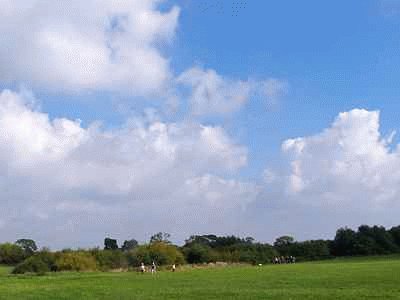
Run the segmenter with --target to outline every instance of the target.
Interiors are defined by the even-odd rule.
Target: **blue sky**
[[[328,125],[339,112],[357,108],[363,108],[382,111],[382,132],[398,129],[397,114],[400,108],[398,97],[400,59],[398,41],[400,37],[400,15],[385,12],[394,6],[384,1],[336,1],[332,3],[322,3],[318,1],[307,1],[296,3],[289,1],[213,1],[206,0],[193,1],[177,1],[182,9],[176,36],[171,46],[163,50],[171,55],[172,68],[178,74],[194,64],[217,70],[221,74],[238,79],[276,77],[288,81],[289,91],[278,105],[266,109],[262,99],[253,100],[225,126],[243,142],[250,145],[250,151],[256,158],[252,167],[256,168],[260,161],[266,162],[266,155],[275,158],[281,141],[287,138],[313,134]],[[81,119],[85,122],[101,119],[111,126],[123,122],[124,118],[116,109],[109,109],[120,97],[131,103],[132,110],[139,110],[149,104],[142,99],[137,100],[132,97],[100,93],[89,96],[52,94],[41,97],[45,110],[55,116],[67,116]],[[176,3],[170,1],[164,4],[166,8]],[[71,108],[71,96],[77,100]],[[268,136],[263,135],[265,131],[269,132]]]
[[[177,216],[193,215],[193,206],[212,217],[203,223],[185,219],[167,228],[179,242],[188,234],[219,230],[221,234],[247,234],[268,242],[281,234],[295,234],[299,239],[321,236],[331,237],[338,226],[354,226],[371,222],[388,226],[395,225],[394,212],[398,211],[397,175],[388,176],[400,162],[396,134],[389,140],[391,133],[399,130],[400,30],[400,4],[395,0],[321,1],[182,0],[172,1],[145,0],[141,5],[138,1],[100,3],[98,13],[91,13],[95,2],[53,5],[44,19],[44,4],[6,1],[0,13],[6,20],[0,30],[2,46],[0,64],[3,113],[0,117],[0,131],[3,135],[0,160],[11,171],[1,174],[5,185],[25,187],[20,191],[11,189],[0,195],[4,211],[12,212],[12,200],[29,199],[30,191],[40,190],[24,211],[9,217],[0,215],[0,230],[7,231],[6,239],[35,233],[24,228],[24,218],[36,224],[36,238],[43,241],[56,234],[48,228],[50,224],[69,237],[65,240],[57,240],[50,246],[91,245],[99,242],[104,234],[139,238],[145,241],[146,236],[165,227],[165,220],[160,217],[149,226],[137,212],[133,221],[125,214],[131,210],[153,211],[158,217],[170,206],[180,206]],[[68,176],[66,185],[55,182],[42,190],[35,187],[42,182],[46,182],[53,171]],[[98,220],[107,209],[113,210],[110,226],[96,227],[87,217]],[[8,119],[19,114],[23,125],[10,125]],[[55,120],[63,118],[74,124],[57,127]],[[357,219],[348,216],[360,206],[365,207]],[[165,174],[169,174],[175,188],[164,186]],[[280,227],[275,224],[281,218],[294,220]],[[76,235],[77,228],[86,224],[90,229]],[[314,215],[315,223],[310,224],[303,212]],[[28,105],[29,92],[35,98],[33,107]],[[80,206],[88,215],[73,214]],[[161,181],[151,188],[149,178]],[[363,204],[356,191],[366,195]],[[27,138],[35,151],[26,149]],[[102,172],[110,172],[110,178],[98,174]],[[34,157],[28,164],[23,157]],[[75,17],[69,12],[75,10],[79,12]],[[346,165],[357,166],[343,171]],[[29,27],[21,22],[26,17]],[[28,125],[31,131],[22,131]],[[174,212],[165,215],[174,218]]]

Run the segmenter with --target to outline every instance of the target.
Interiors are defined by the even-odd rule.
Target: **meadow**
[[[187,269],[173,273],[168,271],[161,271],[155,275],[132,272],[108,273],[93,272],[89,273],[74,273],[70,272],[49,274],[43,276],[31,275],[9,275],[10,268],[0,266],[0,299],[286,299],[400,299],[400,259],[396,257],[340,259],[327,261],[286,265],[244,266],[197,269]]]

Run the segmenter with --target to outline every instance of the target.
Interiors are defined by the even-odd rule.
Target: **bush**
[[[113,269],[126,268],[128,267],[127,255],[125,255],[122,251],[118,250],[106,250],[92,249],[90,252],[91,254],[95,259],[98,266],[100,270],[104,271]]]
[[[144,263],[151,260],[150,256],[149,258],[145,260],[141,260],[137,255],[135,250],[131,250],[127,252],[125,252],[125,256],[128,264],[128,266],[132,267],[136,267],[140,266],[141,262],[145,262]]]
[[[298,261],[309,260],[315,260],[326,259],[331,258],[330,249],[330,242],[323,240],[309,240],[307,241],[294,243],[291,249],[290,255],[292,255],[296,257]]]
[[[136,262],[150,264],[154,261],[159,265],[183,264],[185,261],[184,256],[176,246],[163,242],[154,242],[147,245],[143,245],[136,248],[131,254],[132,256],[136,256],[137,259]]]
[[[50,270],[47,264],[37,256],[31,256],[24,261],[19,264],[13,269],[12,273],[14,274],[35,273],[39,274],[43,274],[50,271]]]
[[[200,244],[193,244],[183,250],[186,258],[186,261],[191,264],[202,263],[206,263],[211,261],[211,248],[207,246]]]
[[[147,245],[142,245],[133,250],[134,251],[130,251],[129,261],[133,263],[132,267],[133,266],[139,266],[142,262],[146,265],[148,265],[152,263],[152,258],[150,255],[149,246]]]
[[[0,244],[0,263],[3,264],[13,265],[21,262],[26,258],[25,253],[25,251],[19,246],[14,244],[8,243],[3,243],[5,244]]]
[[[34,273],[43,274],[50,271],[56,271],[55,259],[55,255],[48,251],[41,251],[30,257],[26,259],[15,267],[12,273],[15,274]]]
[[[57,271],[93,271],[97,269],[97,265],[95,259],[90,253],[81,251],[75,251],[73,252],[64,252],[58,253],[55,263]]]

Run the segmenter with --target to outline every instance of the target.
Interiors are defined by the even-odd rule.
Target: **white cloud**
[[[1,207],[0,218],[8,229],[15,228],[9,232],[20,232],[21,220],[26,224],[33,222],[36,226],[23,228],[27,233],[35,235],[34,230],[41,232],[44,240],[55,234],[54,228],[62,232],[65,238],[82,240],[82,236],[90,234],[83,229],[80,233],[66,232],[76,225],[94,231],[93,236],[100,240],[106,229],[112,232],[130,232],[130,222],[137,222],[139,236],[143,236],[147,230],[160,230],[169,224],[166,219],[180,218],[179,225],[185,228],[181,231],[174,227],[170,229],[191,234],[195,230],[211,229],[219,219],[225,220],[225,225],[217,228],[229,230],[227,223],[237,220],[231,216],[256,198],[258,191],[257,185],[227,178],[247,164],[247,150],[230,139],[222,128],[206,126],[196,123],[165,123],[156,120],[146,121],[140,119],[132,120],[119,129],[108,130],[95,125],[83,128],[79,122],[66,119],[51,119],[33,105],[28,105],[24,96],[5,89],[0,95],[0,197]],[[209,215],[194,225],[189,216]],[[99,225],[98,230],[90,229],[95,224]],[[151,225],[144,216],[150,216]],[[71,224],[64,228],[61,224]]]
[[[242,108],[247,103],[251,97],[256,96],[266,100],[266,106],[275,105],[286,92],[288,88],[288,84],[284,81],[272,78],[260,81],[256,80],[248,80],[244,81],[231,79],[220,75],[213,69],[203,69],[199,67],[194,67],[185,71],[177,78],[177,82],[190,88],[190,97],[191,112],[195,115],[220,114],[228,114],[236,112]]]
[[[0,82],[23,82],[43,88],[74,91],[83,89],[96,90],[126,91],[139,95],[147,95],[165,89],[171,76],[169,61],[161,52],[162,45],[170,43],[174,36],[180,8],[174,7],[163,13],[157,7],[161,0],[93,1],[40,1],[30,0],[24,1],[0,0],[0,16],[2,20],[0,26]]]
[[[267,106],[273,106],[278,104],[281,98],[287,94],[289,87],[288,83],[286,81],[279,79],[274,78],[271,78],[267,79],[261,83],[261,94],[265,97],[267,102]]]
[[[213,114],[225,114],[234,112],[240,109],[246,102],[250,96],[251,88],[249,82],[237,80],[238,81],[227,79],[218,74],[213,69],[204,70],[198,67],[194,67],[188,70],[187,70],[178,77],[178,82],[190,87],[191,91],[190,101],[192,113],[196,115]]]
[[[394,135],[384,138],[379,131],[379,112],[360,109],[355,109],[348,112],[340,113],[331,126],[319,134],[312,136],[286,140],[282,146],[283,151],[288,154],[291,170],[286,182],[287,190],[292,198],[315,205],[342,205],[346,207],[360,207],[360,209],[373,209],[386,208],[396,203],[400,190],[400,148],[397,144],[394,151],[391,144]]]

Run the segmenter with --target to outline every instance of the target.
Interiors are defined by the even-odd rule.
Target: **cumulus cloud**
[[[386,208],[396,203],[399,194],[400,172],[400,145],[392,145],[393,133],[386,138],[382,136],[379,130],[379,112],[360,109],[355,109],[347,112],[340,113],[331,126],[317,135],[286,140],[282,145],[283,151],[287,154],[291,168],[290,173],[286,180],[286,190],[293,199],[299,199],[315,205],[341,205],[349,207],[355,207],[360,206],[364,208],[375,209],[382,207]]]
[[[178,82],[191,88],[190,102],[192,111],[192,113],[196,115],[213,114],[225,114],[237,111],[243,106],[249,97],[251,91],[250,84],[244,81],[236,81],[225,78],[218,74],[213,69],[204,70],[198,67],[194,67],[188,70],[187,70],[178,77]]]
[[[281,97],[287,92],[288,84],[284,81],[273,78],[258,81],[249,79],[245,81],[228,78],[219,74],[214,69],[205,69],[198,67],[193,67],[182,73],[177,79],[178,83],[190,88],[190,93],[189,98],[192,114],[197,115],[218,114],[222,115],[236,112],[242,108],[249,100],[254,95],[266,100],[266,105],[275,105]]]
[[[282,97],[286,95],[288,92],[289,87],[288,83],[284,80],[279,79],[275,78],[270,78],[260,83],[261,94],[265,97],[267,104],[267,106],[273,106],[278,104]]]
[[[174,233],[189,234],[197,230],[206,230],[218,224],[220,230],[231,228],[229,224],[235,221],[234,215],[257,197],[258,191],[257,185],[228,178],[247,163],[247,149],[235,142],[219,127],[206,126],[196,123],[166,123],[156,120],[148,121],[140,119],[130,120],[121,128],[109,130],[95,124],[83,129],[79,121],[60,118],[51,120],[47,114],[42,112],[32,103],[32,99],[6,89],[0,95],[0,196],[1,206],[0,219],[10,232],[23,232],[35,236],[34,230],[38,231],[46,241],[52,236],[59,236],[61,232],[65,240],[55,240],[54,244],[67,246],[67,240],[80,239],[92,232],[91,242],[95,236],[99,242],[106,232],[132,234],[141,237],[149,230],[155,231],[168,228]],[[97,226],[98,231],[91,228]],[[225,224],[219,224],[223,219]],[[23,226],[29,223],[33,226]]]
[[[164,90],[171,76],[169,61],[162,53],[162,45],[170,43],[175,33],[179,12],[179,7],[173,7],[167,11],[161,11],[158,7],[162,0],[93,1],[44,1],[30,0],[24,1],[2,0],[0,4],[0,16],[2,20],[0,27],[0,82],[23,82],[39,87],[60,90],[92,90],[125,91],[139,95],[146,95]]]
[[[281,235],[292,235],[298,239],[332,238],[338,228],[346,226],[356,228],[362,224],[377,224],[389,227],[398,225],[400,182],[400,145],[394,143],[394,132],[382,134],[380,128],[380,112],[361,109],[355,109],[339,114],[330,126],[313,135],[288,139],[281,144],[283,155],[278,167],[265,169],[259,182],[264,187],[256,201],[249,204],[245,217],[247,225],[256,236],[267,236],[270,241]]]

